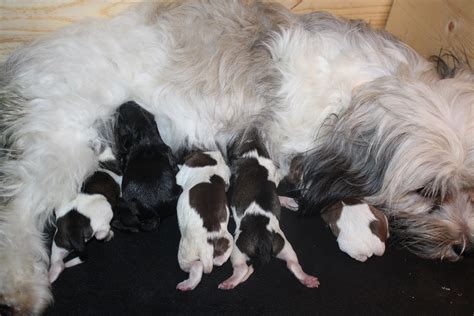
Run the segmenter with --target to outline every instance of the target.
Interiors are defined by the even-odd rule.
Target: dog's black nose
[[[460,256],[463,255],[469,255],[474,253],[474,245],[469,243],[468,245],[458,244],[454,244],[452,247],[452,248],[456,255]]]
[[[0,304],[0,316],[10,316],[14,315],[14,311],[11,307],[6,305]]]

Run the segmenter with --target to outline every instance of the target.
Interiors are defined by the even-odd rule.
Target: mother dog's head
[[[344,112],[330,119],[328,131],[324,136],[320,146],[305,156],[303,163],[303,174],[304,192],[302,204],[303,211],[320,210],[342,198],[351,196],[366,197],[373,204],[385,209],[391,220],[393,230],[410,250],[423,257],[457,260],[464,254],[474,251],[474,77],[470,70],[462,69],[449,78],[441,79],[432,77],[421,80],[405,76],[381,78],[361,86],[354,92],[350,107]]]

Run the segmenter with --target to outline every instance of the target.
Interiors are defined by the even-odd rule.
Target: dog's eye
[[[428,211],[428,214],[431,214],[435,212],[439,211],[440,208],[438,204],[434,204]]]

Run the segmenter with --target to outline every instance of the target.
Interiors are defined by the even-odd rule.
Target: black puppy
[[[175,177],[178,171],[176,161],[170,149],[163,141],[160,135],[153,115],[134,102],[127,102],[118,109],[115,131],[117,156],[123,172],[122,187],[122,196],[114,211],[114,219],[111,225],[120,230],[131,232],[155,230],[159,225],[160,218],[176,212],[176,204],[181,191],[180,187],[176,185]]]

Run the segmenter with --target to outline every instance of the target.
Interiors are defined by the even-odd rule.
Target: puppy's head
[[[134,102],[128,102],[121,105],[117,111],[117,115],[115,127],[115,141],[117,149],[117,158],[123,166],[132,147],[138,144],[162,144],[164,143],[161,137],[153,114],[147,111]]]
[[[73,250],[80,253],[84,251],[86,242],[93,237],[94,232],[91,226],[90,219],[77,211],[76,209],[71,210],[63,216],[58,218],[56,222],[57,227],[57,231],[54,237],[54,240],[58,247],[72,251]]]

